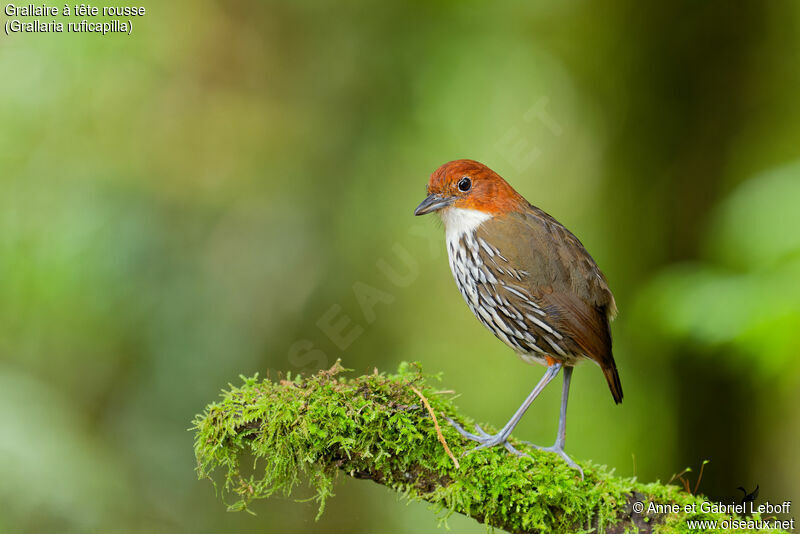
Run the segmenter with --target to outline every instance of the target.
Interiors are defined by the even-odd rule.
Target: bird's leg
[[[557,438],[553,446],[554,449],[559,449],[563,450],[565,444],[566,428],[566,418],[568,399],[572,373],[574,369],[572,366],[564,368],[563,381],[563,385]]]
[[[531,404],[551,380],[557,375],[563,365],[556,362],[549,366],[546,372],[522,404],[511,418],[497,434],[493,435],[489,435],[476,424],[477,435],[466,431],[460,425],[449,419],[448,420],[455,429],[465,437],[480,444],[466,454],[485,448],[491,447],[502,444],[511,452],[517,455],[524,455],[515,449],[507,440],[513,430]]]
[[[568,397],[571,378],[574,368],[568,365],[564,370],[563,386],[558,429],[558,433],[554,445],[550,447],[540,447],[532,445],[538,449],[556,453],[564,459],[568,465],[578,470],[583,478],[583,471],[564,451],[566,428],[566,417]]]

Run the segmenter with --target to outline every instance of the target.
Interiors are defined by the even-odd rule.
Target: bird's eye
[[[458,182],[457,186],[460,191],[465,192],[470,190],[472,183],[470,179],[470,178],[465,176]]]

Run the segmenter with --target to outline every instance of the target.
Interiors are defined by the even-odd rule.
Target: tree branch
[[[557,533],[592,531],[614,534],[626,532],[687,532],[686,519],[724,520],[726,515],[699,512],[700,499],[673,485],[637,483],[634,479],[616,477],[605,467],[581,461],[585,480],[556,456],[514,442],[514,446],[529,453],[531,458],[512,456],[502,446],[461,457],[471,445],[447,423],[438,430],[422,399],[427,400],[440,421],[449,416],[468,429],[473,422],[458,414],[447,392],[439,392],[427,383],[417,364],[404,364],[396,375],[373,374],[347,379],[338,376],[344,369],[337,363],[330,369],[307,378],[297,377],[276,382],[244,377],[244,384],[223,393],[221,402],[213,403],[193,421],[199,478],[209,478],[221,471],[223,496],[236,498],[230,510],[246,509],[249,502],[278,493],[288,495],[297,484],[307,478],[315,490],[321,514],[338,472],[386,485],[410,499],[432,502],[441,514],[461,513],[493,527],[516,533],[540,532]],[[697,513],[647,513],[648,503],[698,505]],[[441,441],[447,443],[461,463],[457,469]],[[635,502],[644,502],[645,513],[633,512]]]

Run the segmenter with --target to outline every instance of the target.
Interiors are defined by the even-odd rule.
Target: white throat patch
[[[438,211],[446,229],[446,238],[448,243],[454,242],[458,242],[464,234],[470,235],[477,229],[479,225],[491,218],[491,215],[477,210],[449,207]]]

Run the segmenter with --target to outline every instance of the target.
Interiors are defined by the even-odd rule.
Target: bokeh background
[[[382,486],[343,478],[319,523],[315,505],[279,497],[253,506],[257,515],[228,513],[208,481],[196,481],[190,420],[240,375],[311,372],[341,359],[358,373],[393,369],[403,360],[419,360],[429,372],[443,372],[443,386],[460,391],[459,407],[479,420],[502,425],[543,372],[524,365],[472,317],[450,278],[441,223],[412,216],[430,173],[444,161],[465,157],[484,161],[580,237],[607,275],[621,311],[612,331],[626,402],[615,407],[599,370],[587,364],[576,371],[570,404],[568,449],[575,459],[590,459],[646,481],[668,479],[709,459],[699,490],[717,499],[740,498],[737,486],[760,487],[760,500],[782,501],[800,498],[800,165],[800,4],[789,2],[581,2],[427,2],[190,0],[142,3],[149,11],[130,35],[0,35],[0,532],[434,532],[437,522],[423,504],[406,505]],[[555,436],[559,387],[553,387],[534,405],[516,435],[548,445]],[[353,294],[356,283],[382,290],[382,301],[365,311]],[[483,532],[483,527],[456,516],[448,522],[455,532]],[[328,335],[325,324],[341,322],[345,340]]]

